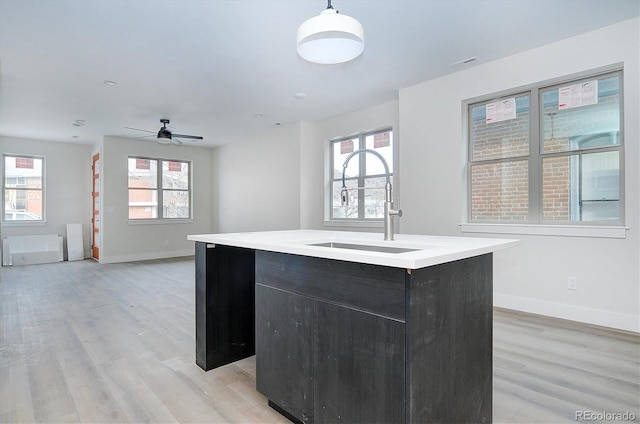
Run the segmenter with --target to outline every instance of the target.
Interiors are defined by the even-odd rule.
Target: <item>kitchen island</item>
[[[386,422],[491,422],[492,386],[492,255],[494,251],[518,245],[516,240],[426,236],[398,234],[395,241],[383,241],[381,234],[302,230],[268,232],[194,235],[187,238],[196,242],[196,363],[207,370],[256,354],[256,388],[267,397],[271,406],[294,421],[323,423],[328,422],[361,423]]]

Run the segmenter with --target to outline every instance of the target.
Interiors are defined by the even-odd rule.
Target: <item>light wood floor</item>
[[[284,423],[288,421],[265,405],[267,400],[255,390],[255,360],[251,358],[205,373],[194,364],[194,264],[192,258],[170,260],[104,265],[89,260],[51,264],[0,268],[0,422],[56,422],[116,423],[131,422]],[[640,383],[640,339],[638,335],[533,315],[496,310],[494,316],[494,423],[547,423],[576,422],[576,411],[620,413],[631,412],[640,421],[639,403]]]

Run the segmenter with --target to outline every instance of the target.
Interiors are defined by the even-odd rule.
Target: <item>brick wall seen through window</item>
[[[615,72],[538,88],[469,105],[469,221],[496,223],[576,223],[593,222],[618,224],[622,222],[622,170],[623,152],[621,129],[622,102],[621,97],[622,72]],[[502,114],[494,115],[491,109],[497,107]]]

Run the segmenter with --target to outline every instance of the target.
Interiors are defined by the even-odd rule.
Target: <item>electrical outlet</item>
[[[577,278],[575,277],[568,277],[568,284],[567,288],[570,290],[577,290]]]

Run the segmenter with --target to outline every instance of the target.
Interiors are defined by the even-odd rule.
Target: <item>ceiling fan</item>
[[[177,134],[172,131],[171,127],[166,126],[170,123],[169,119],[164,118],[159,121],[164,125],[158,130],[156,137],[158,142],[162,144],[168,144],[172,143],[177,145],[181,145],[184,143],[179,138],[186,139],[202,140],[204,138],[202,136],[198,136],[181,134]],[[137,128],[125,127],[127,129],[146,132],[153,134],[156,134],[154,131],[151,131]],[[136,138],[140,138],[153,137],[153,135],[146,136],[138,137]]]

